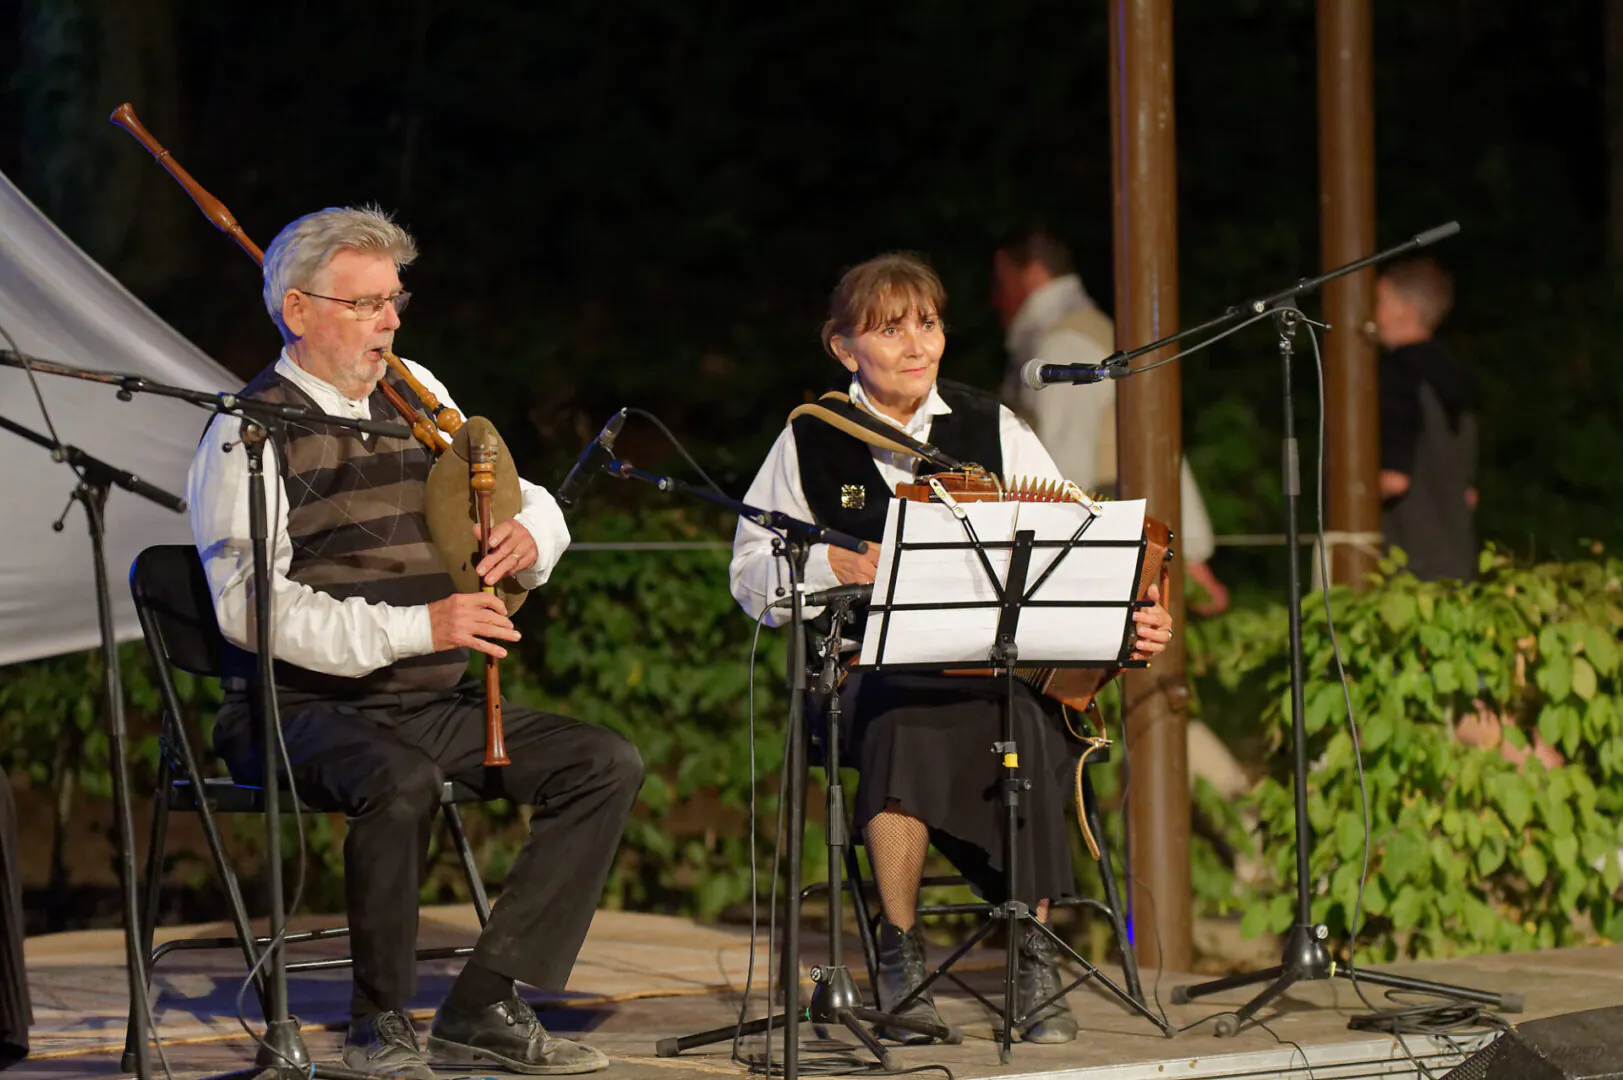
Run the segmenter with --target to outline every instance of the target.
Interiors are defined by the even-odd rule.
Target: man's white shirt
[[[1033,290],[1010,323],[1005,341],[1011,359],[1004,386],[1004,399],[1013,403],[1021,415],[1027,418],[1066,476],[1088,491],[1104,486],[1099,459],[1099,430],[1104,423],[1114,425],[1116,390],[1114,379],[1092,384],[1058,384],[1035,392],[1020,381],[1020,370],[1029,360],[1040,357],[1046,365],[1097,364],[1112,353],[1114,343],[1097,341],[1071,328],[1048,328],[1079,305],[1092,304],[1078,276],[1067,273]],[[1207,562],[1215,552],[1215,534],[1199,488],[1185,457],[1180,468],[1181,526],[1176,544],[1185,565]]]
[[[287,578],[293,549],[287,530],[288,501],[274,441],[267,441],[264,466],[271,571],[273,656],[301,667],[343,677],[360,677],[401,659],[434,652],[428,607],[370,603],[359,597],[340,600]],[[221,631],[227,640],[253,652],[252,587],[253,560],[250,540],[247,455],[240,445],[241,420],[221,414],[212,421],[197,450],[189,472],[187,490],[193,536],[202,558]],[[521,479],[522,505],[515,518],[534,538],[539,552],[534,566],[514,576],[520,586],[531,590],[545,582],[571,540],[560,508],[549,491]],[[294,363],[285,349],[275,368],[326,413],[353,419],[371,419],[369,400],[352,399]],[[448,408],[457,408],[446,388],[422,366],[405,361],[412,374]]]

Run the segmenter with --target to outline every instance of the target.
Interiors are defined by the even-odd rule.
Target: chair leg
[[[229,861],[214,812],[206,797],[206,787],[183,724],[177,722],[172,727],[182,768],[195,796],[200,820],[216,871],[226,891],[232,921],[247,967],[251,970],[257,969],[258,959],[255,935],[251,926],[237,877]],[[262,973],[255,976],[255,987],[263,1007],[264,977]]]
[[[166,752],[161,756],[149,838],[149,848],[145,871],[145,893],[139,919],[141,947],[147,956],[151,955],[160,898],[169,810],[168,789],[174,778],[174,770],[169,756]]]
[[[490,915],[490,906],[482,878],[457,807],[451,803],[446,803],[443,808],[446,824],[456,848],[468,881],[469,889],[481,927],[487,925]]]
[[[854,845],[848,845],[845,850],[847,886],[851,893],[854,913],[865,963],[868,972],[870,989],[877,986],[877,949],[873,927],[865,893],[859,858]],[[878,1007],[875,995],[874,1008]]]
[[[138,936],[143,954],[149,959],[145,967],[146,989],[150,997],[152,978],[151,958],[160,894],[166,836],[168,809],[167,791],[173,780],[173,767],[168,753],[160,753],[160,762],[153,804],[145,872],[145,886],[142,907],[138,914]],[[137,1002],[132,1000],[127,1020],[126,1040],[120,1067],[127,1071],[134,1070],[137,1059],[135,1041]]]
[[[1099,865],[1106,903],[1111,913],[1114,931],[1122,957],[1125,988],[1131,997],[1142,1002],[1143,996],[1137,959],[1129,936],[1111,857],[1111,852],[1100,815],[1089,771],[1084,767],[1082,774],[1082,785],[1084,808],[1089,826],[1099,845],[1100,855]]]

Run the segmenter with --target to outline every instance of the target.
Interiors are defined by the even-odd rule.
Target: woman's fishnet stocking
[[[866,827],[866,841],[885,919],[903,931],[911,930],[915,922],[919,888],[928,851],[928,828],[924,821],[904,812],[898,799],[887,800],[885,810],[871,818]],[[1049,899],[1042,899],[1035,906],[1037,920],[1046,924],[1049,916]]]
[[[871,818],[866,827],[866,841],[885,919],[905,932],[913,927],[921,878],[928,849],[928,828],[924,821],[903,812],[897,800],[889,800],[884,811]]]

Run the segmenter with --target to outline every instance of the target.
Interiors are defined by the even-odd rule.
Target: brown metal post
[[[1371,67],[1371,18],[1369,0],[1319,0],[1317,13],[1322,265],[1327,270],[1375,252],[1374,148]],[[1379,486],[1377,347],[1363,332],[1373,313],[1375,270],[1371,268],[1329,282],[1324,289],[1324,315],[1333,329],[1326,337],[1326,386],[1327,528],[1335,534],[1379,533],[1381,525]],[[1374,545],[1333,544],[1330,580],[1360,587],[1376,562]],[[1303,493],[1311,492],[1312,477],[1306,477]]]
[[[1614,265],[1623,265],[1623,0],[1604,0],[1603,46],[1604,50],[1603,79],[1605,109],[1604,118],[1607,152],[1608,224],[1608,254]]]
[[[1135,347],[1176,331],[1178,316],[1172,18],[1172,0],[1112,0],[1110,7],[1110,79],[1114,181],[1116,334],[1118,347]],[[1167,603],[1176,623],[1171,646],[1149,669],[1129,672],[1124,679],[1125,727],[1130,773],[1127,795],[1136,953],[1142,963],[1188,971],[1192,957],[1189,839],[1190,827],[1182,574],[1174,573]],[[1179,363],[1117,383],[1118,474],[1123,498],[1146,497],[1150,514],[1167,522],[1176,533],[1180,526],[1181,404]],[[1141,359],[1147,364],[1168,354],[1158,354]]]

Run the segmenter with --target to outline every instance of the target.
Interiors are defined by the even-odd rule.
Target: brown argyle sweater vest
[[[288,500],[287,527],[293,550],[288,578],[341,601],[357,597],[367,602],[407,607],[427,604],[448,597],[455,588],[429,535],[425,510],[426,481],[434,459],[415,438],[396,438],[289,422],[277,437],[282,479]],[[406,658],[356,679],[321,673],[278,661],[275,678],[279,688],[336,697],[392,692],[449,689],[467,673],[468,650],[455,649]],[[259,400],[317,408],[311,398],[272,367],[258,375],[242,392]],[[373,420],[401,422],[379,388],[369,398]],[[392,372],[385,378],[406,400],[421,409],[414,393]]]

